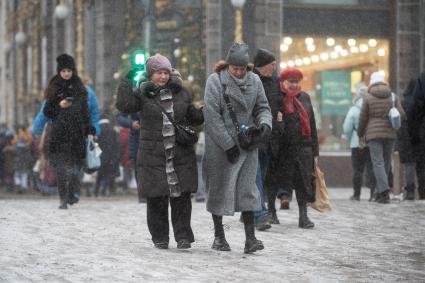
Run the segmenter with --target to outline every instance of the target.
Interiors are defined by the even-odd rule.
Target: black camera
[[[248,126],[244,124],[241,124],[239,128],[238,137],[239,144],[242,149],[248,150],[252,150],[259,146],[260,139],[260,135],[261,135],[260,131],[257,127],[253,126]]]

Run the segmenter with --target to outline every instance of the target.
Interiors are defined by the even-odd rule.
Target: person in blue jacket
[[[363,176],[363,173],[366,172],[367,186],[371,188],[370,200],[372,200],[374,189],[374,184],[375,180],[371,161],[370,157],[369,148],[365,146],[360,146],[359,139],[357,132],[358,124],[364,96],[367,92],[367,87],[364,86],[360,87],[358,92],[353,99],[353,105],[349,110],[345,118],[343,125],[343,133],[349,142],[351,151],[351,157],[353,172],[352,182],[354,193],[349,199],[359,201],[360,199]]]
[[[139,113],[135,113],[128,115],[121,112],[118,112],[115,117],[117,122],[121,127],[129,129],[129,137],[128,156],[135,168],[136,168],[137,151],[138,151],[139,144],[140,126],[140,122]],[[146,199],[142,195],[142,188],[140,184],[137,184],[138,197],[139,203],[145,203]],[[137,174],[137,170],[135,170],[135,174]]]

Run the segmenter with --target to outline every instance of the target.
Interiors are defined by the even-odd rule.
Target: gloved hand
[[[271,134],[271,130],[270,126],[264,123],[263,122],[260,126],[260,131],[261,139],[264,141],[268,141],[268,138],[269,140]]]
[[[151,81],[146,81],[141,84],[139,88],[141,93],[146,96],[150,98],[151,98],[158,94],[160,89],[161,88]]]
[[[167,84],[168,88],[174,93],[177,93],[181,91],[182,87],[182,79],[181,75],[178,70],[174,69],[172,69],[172,71],[170,75],[170,78]]]
[[[234,164],[238,161],[240,153],[239,149],[237,145],[236,145],[231,148],[227,150],[226,151],[227,158],[230,163]]]
[[[135,76],[137,71],[139,70],[135,69],[130,69],[126,75],[125,78],[129,79],[131,82]]]

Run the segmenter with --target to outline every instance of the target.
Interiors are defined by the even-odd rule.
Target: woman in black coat
[[[171,115],[176,123],[183,123],[191,125],[198,125],[203,123],[202,111],[192,106],[192,97],[181,85],[181,79],[178,72],[172,70],[169,60],[163,56],[158,54],[149,58],[147,62],[147,74],[149,81],[142,83],[137,91],[133,93],[130,78],[123,79],[118,87],[117,102],[118,110],[127,114],[140,112],[140,139],[138,155],[136,161],[137,178],[143,189],[143,195],[147,200],[147,217],[148,227],[156,248],[164,249],[168,248],[169,239],[168,202],[171,206],[171,218],[178,249],[190,248],[194,238],[190,224],[191,214],[191,203],[190,194],[197,191],[197,173],[196,156],[193,146],[183,146],[175,142],[175,129],[161,109],[160,106]]]
[[[79,201],[75,194],[78,189],[79,184],[76,184],[77,177],[80,173],[82,162],[85,157],[85,152],[86,138],[90,135],[95,135],[95,128],[91,125],[87,101],[87,92],[81,80],[78,76],[75,67],[75,63],[73,58],[65,53],[57,57],[57,73],[50,81],[46,91],[46,104],[44,110],[44,114],[52,120],[52,125],[48,151],[48,157],[52,164],[56,170],[60,203],[60,209],[67,209],[67,204],[73,204]]]
[[[314,113],[309,95],[301,90],[299,83],[303,77],[301,71],[295,68],[285,68],[280,75],[280,95],[270,98],[270,105],[273,118],[273,127],[271,140],[270,142],[272,154],[269,167],[266,178],[266,182],[268,186],[268,206],[271,223],[278,223],[275,206],[276,195],[279,190],[295,190],[299,209],[299,228],[314,228],[314,223],[307,217],[307,203],[315,201],[314,168],[314,163],[319,154],[317,133]]]

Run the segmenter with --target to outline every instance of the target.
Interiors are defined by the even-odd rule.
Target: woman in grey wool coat
[[[223,251],[231,251],[225,237],[222,224],[222,215],[232,215],[236,212],[241,212],[244,223],[246,238],[244,253],[251,253],[264,248],[263,243],[255,238],[254,211],[261,210],[259,194],[255,184],[258,159],[258,149],[246,150],[241,148],[237,136],[237,132],[223,96],[224,90],[228,96],[234,112],[239,124],[244,124],[256,128],[257,141],[267,138],[271,132],[271,118],[270,108],[261,81],[257,75],[252,72],[252,66],[248,66],[249,58],[247,45],[235,43],[231,46],[225,61],[218,62],[215,67],[215,71],[207,80],[204,99],[205,139],[205,151],[203,165],[203,172],[207,196],[207,210],[212,213],[215,231],[215,237],[212,248]]]

